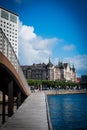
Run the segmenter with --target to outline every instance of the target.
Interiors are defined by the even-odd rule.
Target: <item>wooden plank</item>
[[[48,125],[47,116],[46,109],[45,94],[42,92],[38,92],[31,94],[24,102],[19,108],[16,112],[8,121],[3,127],[2,130],[48,130]]]

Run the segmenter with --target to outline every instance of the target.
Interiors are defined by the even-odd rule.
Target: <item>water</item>
[[[53,130],[87,130],[87,94],[69,94],[65,95],[54,95],[48,96],[48,101],[50,112],[51,119],[53,128]]]

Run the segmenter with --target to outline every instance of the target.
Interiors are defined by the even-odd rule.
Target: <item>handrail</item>
[[[12,64],[18,73],[20,77],[21,78],[24,85],[27,89],[29,92],[30,90],[30,89],[24,76],[23,72],[21,68],[18,60],[13,48],[11,45],[11,44],[5,34],[0,27],[0,50],[8,59]]]

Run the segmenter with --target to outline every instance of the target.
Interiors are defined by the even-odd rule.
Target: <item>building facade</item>
[[[80,83],[79,81],[80,87],[80,88],[85,89],[87,90],[87,75],[82,75],[81,78]]]
[[[65,63],[59,62],[58,65],[54,66],[51,62],[50,59],[48,64],[43,63],[41,64],[42,63],[38,64],[34,64],[30,66],[21,66],[24,74],[27,80],[28,79],[33,79],[48,80],[55,80],[53,81],[58,80],[70,81],[75,82],[76,80],[76,70],[73,64],[72,68],[69,63]]]
[[[18,57],[18,15],[8,10],[3,8],[4,7],[0,7],[0,27],[5,34],[12,46],[14,50],[17,57]],[[3,42],[0,43],[1,45],[2,43]]]

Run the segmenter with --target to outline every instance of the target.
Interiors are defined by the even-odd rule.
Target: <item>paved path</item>
[[[33,93],[29,96],[18,110],[8,121],[1,130],[48,130],[48,125],[47,120],[46,109],[45,96],[43,92],[36,92],[38,93]]]

